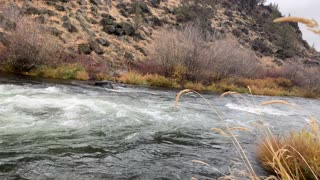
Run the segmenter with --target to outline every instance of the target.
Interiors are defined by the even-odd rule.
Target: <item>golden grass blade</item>
[[[228,175],[230,176],[219,177],[218,180],[234,180],[237,179],[233,176]]]
[[[192,90],[188,89],[186,89],[181,91],[177,94],[175,102],[175,109],[176,111],[180,98],[183,94],[192,92]]]
[[[318,30],[319,29],[314,29],[308,28],[309,31],[311,31],[316,34],[320,35],[320,29]]]
[[[273,104],[279,104],[290,105],[294,105],[286,101],[282,100],[272,100],[270,101],[264,102],[259,105],[263,106]]]
[[[299,153],[299,155],[303,160],[305,164],[306,164],[313,175],[316,180],[320,180],[319,179],[314,170],[309,164],[307,161],[300,152],[293,147],[291,146],[288,147],[292,148],[298,155]]]
[[[317,22],[318,21],[316,21],[313,19],[309,20],[311,19],[309,19],[298,17],[294,17],[290,16],[288,17],[284,17],[275,19],[274,21],[275,23],[282,22],[298,22],[306,25],[311,28],[315,28],[319,26]]]
[[[251,95],[252,95],[252,90],[250,86],[247,86],[248,89]]]
[[[308,122],[309,126],[310,126],[317,137],[317,139],[318,137],[320,141],[319,131],[319,127],[318,122],[313,116],[310,116],[310,122]]]
[[[268,176],[270,177],[267,177],[263,180],[280,180],[275,176]]]
[[[228,95],[230,95],[239,94],[239,93],[231,91],[229,91],[224,93],[219,97],[224,97]]]
[[[279,22],[295,22],[305,24],[308,28],[308,30],[312,31],[314,33],[320,35],[320,31],[318,22],[317,21],[313,19],[309,19],[298,17],[293,17],[289,16],[291,17],[284,17],[275,19],[274,22],[278,23]]]
[[[211,130],[216,132],[228,138],[230,138],[230,137],[226,132],[221,129],[217,128],[211,128]]]
[[[235,130],[240,131],[250,131],[251,133],[251,130],[247,128],[243,127],[231,127],[233,128],[228,128],[228,130],[233,131]]]
[[[211,166],[209,164],[202,161],[196,160],[192,160],[192,162],[200,164],[207,166]]]

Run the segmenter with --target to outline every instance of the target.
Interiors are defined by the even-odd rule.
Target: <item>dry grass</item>
[[[151,86],[159,87],[172,88],[180,88],[180,87],[176,82],[175,80],[169,79],[163,76],[156,74],[152,74],[142,75],[138,73],[132,71],[121,75],[119,79],[118,80],[126,84],[140,85]]]
[[[262,140],[258,148],[258,158],[263,164],[266,169],[276,174],[283,179],[318,179],[320,176],[320,140],[318,136],[319,132],[318,128],[293,132],[286,136],[280,137],[269,136]]]
[[[42,77],[60,79],[70,79],[87,80],[89,79],[89,75],[88,74],[82,66],[78,64],[65,64],[67,65],[63,65],[56,67],[52,67],[42,66],[32,70],[33,71],[27,72],[26,71],[25,75],[37,76]]]
[[[281,22],[295,22],[304,24],[308,27],[310,31],[314,32],[315,34],[319,34],[320,36],[320,31],[318,22],[317,21],[313,19],[308,19],[299,17],[295,17],[289,16],[291,17],[285,17],[279,18],[274,20],[274,22],[278,23]]]
[[[251,131],[250,129],[243,127],[230,127],[226,124],[225,129],[217,128],[210,129],[220,134],[229,139],[237,150],[244,164],[246,171],[241,173],[239,176],[243,176],[249,179],[255,180],[262,179],[284,179],[288,180],[303,179],[303,180],[314,179],[318,180],[320,176],[320,142],[319,129],[317,121],[312,115],[309,122],[309,128],[293,132],[286,136],[280,137],[274,135],[269,128],[261,124],[256,125],[261,133],[257,135],[260,140],[258,147],[258,158],[266,169],[275,176],[272,175],[268,177],[258,177],[249,160],[243,148],[234,132],[235,131]],[[221,120],[223,120],[217,111],[205,98],[195,91],[190,89],[185,89],[177,94],[175,105],[175,109],[176,109],[183,95],[191,93],[198,94],[213,110],[217,114]],[[261,103],[262,106],[277,104],[287,105],[293,107],[297,107],[296,105],[286,101],[280,100],[273,100]],[[221,97],[229,95],[238,95],[242,97],[241,94],[229,91],[221,95]],[[207,163],[199,160],[192,160],[192,162],[204,165],[205,166],[211,166]],[[219,179],[237,179],[234,174],[229,176],[225,176]]]
[[[300,88],[296,86],[289,80],[285,78],[271,78],[259,79],[237,78],[231,78],[223,79],[213,84],[209,85],[205,85],[200,82],[195,83],[190,81],[182,82],[179,79],[180,76],[176,75],[178,79],[172,78],[167,78],[163,76],[155,74],[149,74],[143,75],[132,71],[121,75],[121,76],[118,80],[124,83],[128,84],[150,86],[170,88],[184,88],[193,90],[201,92],[202,91],[207,91],[219,93],[228,92],[230,91],[238,93],[248,93],[257,95],[278,96],[291,96],[312,97],[316,97],[320,95],[317,92],[312,90]],[[177,83],[181,82],[181,86]]]

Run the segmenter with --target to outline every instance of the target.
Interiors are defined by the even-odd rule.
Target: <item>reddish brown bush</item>
[[[255,77],[260,69],[259,62],[254,53],[249,50],[243,49],[236,41],[229,39],[216,39],[206,32],[201,31],[200,29],[193,25],[189,25],[181,30],[173,29],[170,30],[166,29],[162,29],[160,34],[156,40],[153,47],[150,50],[152,59],[156,60],[163,66],[166,76],[172,76],[175,72],[175,67],[179,66],[183,66],[187,68],[185,77],[189,80],[193,80],[197,81],[204,80],[218,80],[223,78],[236,76],[247,77]]]
[[[313,91],[315,91],[320,92],[320,68],[319,66],[315,66],[311,67],[298,62],[294,62],[292,63],[288,63],[283,65],[282,69],[283,73],[283,76],[291,80],[296,85],[300,87],[307,88]]]
[[[90,75],[91,76],[95,76],[100,73],[108,73],[109,71],[109,66],[105,63],[107,62],[98,62],[93,59],[93,57],[86,55],[80,55],[75,58],[76,62],[82,65]]]
[[[164,75],[165,73],[164,67],[158,62],[156,61],[151,60],[147,61],[144,61],[136,63],[131,65],[130,69],[136,71],[137,71],[143,74],[149,74],[147,73],[155,74]]]
[[[61,63],[62,57],[61,57],[63,50],[57,38],[49,34],[41,25],[34,21],[29,17],[22,15],[17,8],[13,7],[7,7],[2,10],[2,15],[4,19],[9,22],[9,21],[14,25],[11,34],[7,39],[9,43],[8,44],[8,55],[3,62],[4,63],[11,66],[13,70],[19,72],[24,71],[28,71],[35,67],[39,66],[44,65],[54,66]]]

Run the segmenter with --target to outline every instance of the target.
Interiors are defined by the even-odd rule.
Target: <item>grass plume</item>
[[[320,35],[320,31],[318,22],[316,20],[312,19],[308,19],[299,17],[294,17],[290,16],[288,17],[284,17],[275,19],[274,21],[275,23],[286,22],[295,22],[305,24],[308,28],[308,29],[316,34]]]

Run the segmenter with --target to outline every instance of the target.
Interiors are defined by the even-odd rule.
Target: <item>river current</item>
[[[216,179],[221,176],[240,174],[245,168],[238,153],[229,140],[210,128],[241,127],[252,129],[254,133],[248,132],[236,132],[236,133],[258,175],[269,175],[261,169],[255,156],[257,139],[255,135],[256,123],[268,125],[276,135],[307,126],[308,117],[312,115],[319,119],[320,115],[320,101],[315,99],[280,97],[252,96],[250,95],[221,97],[216,94],[207,94],[203,95],[218,112],[219,116],[215,113],[205,101],[195,94],[189,94],[182,96],[177,110],[174,109],[175,98],[178,91],[153,89],[140,87],[123,87],[116,84],[114,89],[109,89],[97,87],[78,82],[56,82],[11,76],[0,77],[0,179],[112,179],[190,179],[194,177],[198,179]],[[277,105],[259,106],[260,103],[276,99],[281,99],[298,105],[294,106]],[[205,165],[196,161],[204,162],[210,165]]]

